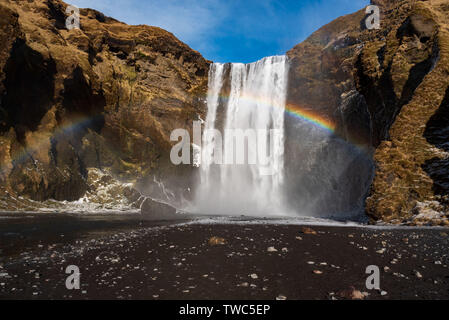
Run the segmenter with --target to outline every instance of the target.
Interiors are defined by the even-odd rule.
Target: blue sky
[[[271,55],[283,54],[323,25],[342,15],[354,12],[361,9],[369,4],[369,0],[190,0],[65,0],[68,2],[82,8],[88,7],[96,9],[110,16],[129,24],[144,24],[161,27],[173,33],[181,40],[194,49],[200,51],[204,57],[215,62],[252,62]]]

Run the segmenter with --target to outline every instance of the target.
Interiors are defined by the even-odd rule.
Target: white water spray
[[[222,215],[281,215],[286,213],[282,190],[284,179],[284,114],[286,105],[288,64],[286,56],[275,56],[266,58],[251,64],[212,64],[209,74],[209,86],[207,102],[208,111],[203,136],[201,175],[201,184],[196,193],[196,210],[203,214]],[[213,164],[214,156],[220,141],[205,133],[218,128],[223,133],[223,144],[226,146],[234,143],[233,133],[237,130],[253,130],[263,134],[257,134],[257,145],[268,146],[267,161],[241,165]],[[248,159],[255,155],[259,159],[258,148],[248,141],[245,146]],[[224,147],[223,157],[233,156],[234,151]],[[274,129],[277,134],[272,135]]]

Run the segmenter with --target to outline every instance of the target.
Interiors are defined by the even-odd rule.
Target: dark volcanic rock
[[[146,220],[154,220],[158,221],[173,220],[182,219],[182,215],[177,213],[177,210],[170,205],[155,201],[149,198],[148,198],[142,203],[141,210],[142,215],[144,215]]]
[[[316,130],[309,125],[290,117],[286,119],[286,178],[288,186],[288,199],[292,199],[294,209],[304,211],[315,216],[335,216],[363,214],[364,203],[372,177],[373,167],[371,159],[371,118],[365,98],[357,88],[354,76],[354,64],[363,44],[361,24],[366,13],[362,10],[354,14],[342,17],[323,27],[313,34],[305,41],[288,52],[291,64],[288,92],[288,103],[305,115],[310,114],[312,119],[321,119],[320,123],[331,123],[335,128],[335,135],[329,137],[325,130]]]

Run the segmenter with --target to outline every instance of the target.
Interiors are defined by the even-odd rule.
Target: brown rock
[[[208,242],[210,246],[211,245],[213,246],[218,245],[222,245],[226,244],[226,240],[224,238],[218,237],[211,237]]]
[[[363,300],[365,297],[365,295],[360,291],[351,286],[350,288],[340,291],[338,294],[341,298],[351,300]]]
[[[305,234],[313,235],[317,235],[317,232],[316,231],[312,229],[307,227],[303,227],[301,230],[302,233]]]

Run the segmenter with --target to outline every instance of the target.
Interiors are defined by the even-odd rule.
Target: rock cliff
[[[15,1],[5,0],[0,3],[0,136],[0,163],[1,209],[11,210],[28,208],[18,197],[39,201],[51,199],[72,201],[77,200],[96,187],[89,184],[89,172],[95,168],[112,175],[121,181],[132,181],[143,187],[151,187],[156,176],[179,169],[169,167],[170,132],[176,128],[192,128],[192,121],[205,114],[204,96],[207,90],[207,76],[209,64],[199,53],[191,49],[168,32],[156,27],[127,25],[88,8],[80,11],[80,29],[66,30],[67,4],[58,0]],[[179,172],[182,177],[190,172]]]
[[[448,139],[449,61],[449,31],[448,26],[449,4],[442,0],[418,1],[377,0],[371,2],[381,8],[381,29],[367,30],[365,22],[367,17],[365,10],[337,19],[314,33],[311,37],[288,52],[292,62],[289,100],[317,113],[336,124],[336,134],[354,145],[368,150],[374,148],[375,176],[366,201],[366,213],[374,220],[415,223],[424,217],[433,224],[448,224],[449,172],[447,146]],[[361,174],[355,166],[352,175]]]

